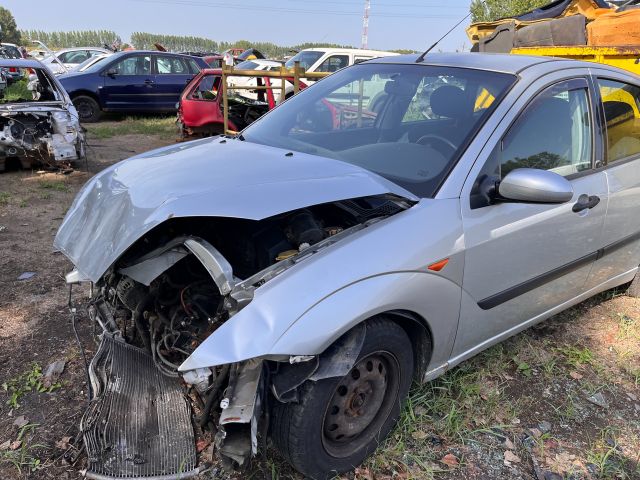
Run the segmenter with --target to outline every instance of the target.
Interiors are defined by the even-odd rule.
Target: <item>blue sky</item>
[[[116,31],[125,41],[133,31],[145,31],[153,33],[202,36],[217,40],[231,41],[235,40],[268,41],[284,45],[291,45],[308,41],[327,42],[360,46],[362,19],[364,0],[325,0],[321,1],[281,0],[174,0],[83,0],[49,1],[3,0],[2,5],[12,11],[19,27],[24,29],[61,30],[106,29]],[[369,34],[369,48],[376,49],[409,48],[419,50],[427,47],[467,14],[470,0],[372,0]],[[466,21],[441,43],[441,50],[451,51],[469,45],[464,29]]]

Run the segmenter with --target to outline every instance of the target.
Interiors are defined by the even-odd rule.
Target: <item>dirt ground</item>
[[[376,455],[344,479],[531,479],[640,479],[640,302],[616,292],[606,292],[472,359],[429,385],[415,386],[397,428]],[[54,234],[79,188],[94,173],[119,160],[176,141],[172,135],[91,136],[89,132],[90,153],[88,162],[69,175],[22,170],[0,174],[0,327],[0,479],[79,479],[85,463],[77,426],[87,400],[83,360],[75,339],[67,306],[68,290],[63,281],[72,264],[51,248]],[[271,450],[245,471],[228,476],[215,467],[201,478],[300,478]],[[89,359],[95,350],[86,314],[78,314],[78,332]],[[63,373],[48,384],[43,374],[53,361],[65,361]],[[73,295],[77,301],[88,294],[81,290]],[[29,271],[27,280],[17,279]]]

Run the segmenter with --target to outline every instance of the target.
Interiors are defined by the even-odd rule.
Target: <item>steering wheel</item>
[[[419,138],[416,143],[421,145],[430,144],[429,140],[435,140],[439,142],[443,145],[451,149],[451,153],[455,152],[459,148],[449,140],[441,136],[434,134],[426,134]]]

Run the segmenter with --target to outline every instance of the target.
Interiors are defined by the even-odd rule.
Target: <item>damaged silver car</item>
[[[34,60],[12,59],[0,59],[0,69],[10,68],[25,72],[25,78],[14,81],[10,87],[6,88],[0,98],[0,173],[11,161],[23,168],[30,168],[33,164],[56,168],[64,168],[85,157],[85,145],[84,134],[80,125],[77,113],[67,94],[54,75],[39,62]]]
[[[314,480],[357,467],[384,440],[396,422],[412,380],[429,381],[478,352],[594,294],[635,279],[640,261],[640,143],[633,122],[607,141],[604,136],[627,117],[619,118],[606,129],[604,112],[615,113],[598,94],[598,85],[621,89],[640,100],[637,78],[616,69],[577,62],[509,55],[437,54],[372,60],[341,70],[279,106],[234,137],[216,137],[163,148],[120,162],[96,175],[80,192],[61,225],[54,244],[76,265],[66,281],[90,283],[89,316],[100,336],[100,346],[89,367],[91,403],[80,424],[88,455],[87,478],[190,478],[207,467],[196,453],[196,439],[212,440],[223,463],[243,466],[270,441],[295,468]],[[630,291],[640,295],[637,277]]]

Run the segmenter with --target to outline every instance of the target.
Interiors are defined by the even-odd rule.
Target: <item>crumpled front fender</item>
[[[224,324],[204,341],[180,367],[181,371],[239,362],[252,358],[278,356],[316,355],[321,353],[336,340],[357,324],[377,314],[394,310],[410,311],[427,320],[433,336],[432,364],[444,363],[450,354],[457,326],[461,293],[461,287],[447,278],[429,272],[408,271],[390,273],[369,277],[344,287],[305,308],[297,301],[296,294],[301,292],[291,292],[291,303],[286,304],[275,304],[269,301],[270,294],[261,299],[258,294],[251,303]],[[297,304],[297,311],[290,304]]]

